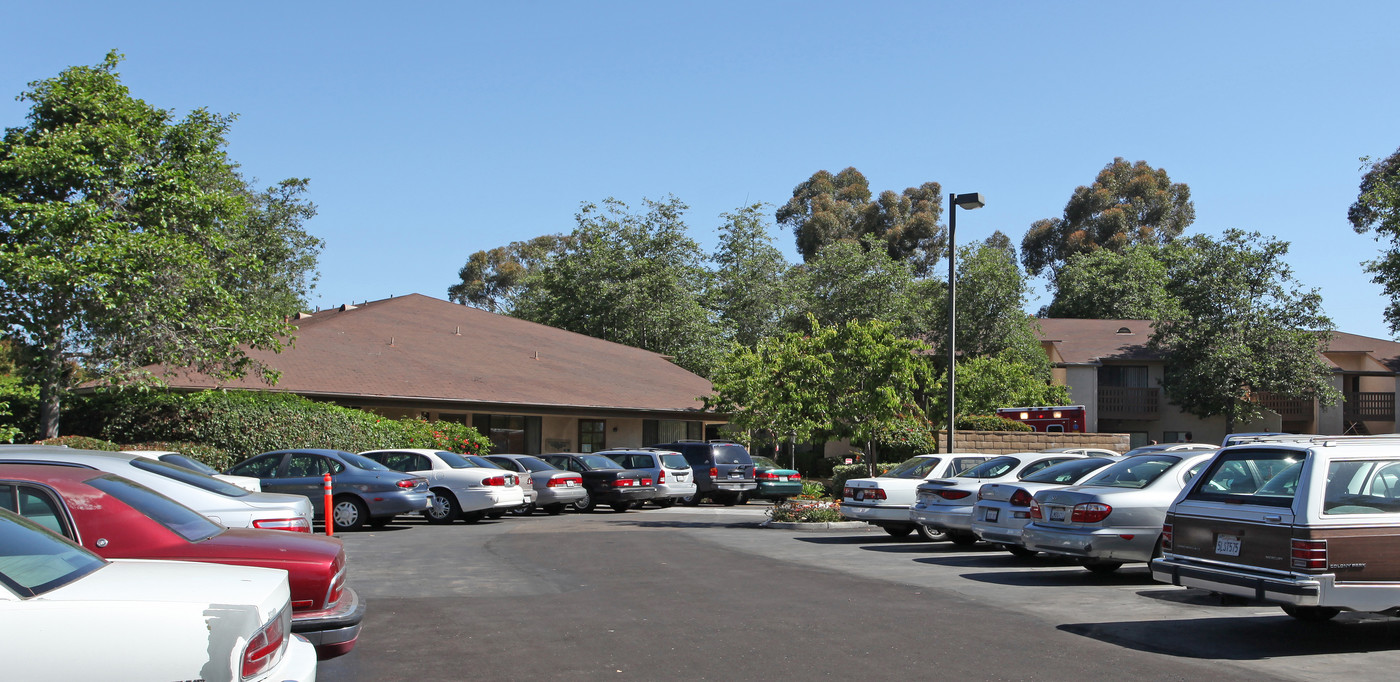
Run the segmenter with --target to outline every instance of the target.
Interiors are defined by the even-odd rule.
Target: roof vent
[[[355,309],[359,306],[349,304],[342,304],[338,309],[342,312]]]
[[[1121,335],[1129,335],[1133,334],[1132,330],[1127,327],[1121,327],[1117,330],[1116,334]]]
[[[295,319],[304,319],[312,317],[312,313],[304,312],[300,312],[296,314]]]

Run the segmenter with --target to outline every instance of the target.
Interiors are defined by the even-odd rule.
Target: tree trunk
[[[65,364],[62,344],[59,340],[51,339],[42,346],[40,362],[42,363],[39,379],[40,388],[39,395],[39,439],[53,438],[59,436],[60,398],[64,388]]]

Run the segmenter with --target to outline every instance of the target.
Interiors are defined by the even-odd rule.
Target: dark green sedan
[[[800,494],[802,490],[802,484],[801,475],[795,470],[782,467],[770,458],[759,456],[752,456],[756,471],[754,477],[758,488],[747,495],[756,498],[771,499],[777,501]]]

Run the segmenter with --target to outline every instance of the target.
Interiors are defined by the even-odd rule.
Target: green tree
[[[577,226],[558,252],[549,256],[514,302],[513,316],[674,357],[681,367],[706,376],[718,352],[719,335],[712,316],[701,300],[710,285],[711,273],[704,267],[698,245],[687,236],[682,214],[687,207],[674,196],[660,201],[644,200],[645,211],[634,212],[623,202],[609,198],[600,206],[586,202],[576,216]]]
[[[766,205],[760,202],[720,216],[726,221],[720,228],[720,243],[712,259],[716,266],[711,303],[717,314],[720,327],[726,337],[744,346],[753,347],[759,339],[777,334],[781,320],[792,304],[787,281],[783,278],[790,265],[773,243],[762,213]]]
[[[1041,313],[1045,317],[1087,319],[1158,319],[1171,316],[1175,302],[1167,292],[1167,267],[1159,258],[1160,246],[1143,244],[1126,247],[1121,253],[1105,249],[1084,253],[1071,254],[1053,278],[1054,300]]]
[[[760,340],[756,348],[751,349],[736,345],[719,364],[714,375],[715,394],[707,402],[711,407],[731,415],[731,421],[742,428],[795,434],[800,441],[832,436],[872,445],[881,435],[906,428],[911,420],[923,419],[917,395],[931,383],[930,367],[923,353],[929,346],[895,332],[891,326],[880,321],[852,321],[836,325],[823,325],[809,318],[810,329]]]
[[[886,190],[873,200],[867,179],[854,168],[847,168],[834,176],[825,170],[819,171],[794,189],[792,198],[776,212],[778,222],[793,229],[799,251],[806,261],[810,261],[829,245],[842,241],[858,243],[867,249],[883,246],[886,253],[895,260],[908,262],[915,274],[921,277],[929,274],[946,251],[946,229],[938,223],[942,210],[940,185],[934,182],[908,188],[901,193]]]
[[[1392,334],[1400,337],[1400,149],[1382,160],[1362,159],[1364,172],[1356,201],[1349,209],[1348,218],[1356,232],[1362,234],[1373,231],[1377,241],[1386,241],[1389,245],[1377,259],[1362,263],[1373,276],[1373,282],[1382,286],[1390,301],[1385,310],[1384,315]]]
[[[956,403],[960,415],[994,415],[997,408],[1019,406],[1052,405],[1064,405],[1069,403],[1069,390],[1067,386],[1050,384],[1051,370],[1048,360],[1040,363],[1029,361],[1013,348],[994,356],[973,357],[959,363],[956,391]]]
[[[491,311],[509,314],[514,308],[515,302],[531,284],[531,277],[535,276],[551,257],[561,253],[569,239],[563,235],[544,235],[530,240],[513,242],[507,246],[472,253],[467,262],[459,271],[460,282],[449,287],[448,296],[451,301]]]
[[[1332,323],[1323,313],[1321,297],[1315,290],[1303,291],[1285,261],[1288,243],[1233,229],[1220,238],[1199,235],[1172,243],[1165,251],[1169,277],[1168,292],[1180,302],[1180,309],[1172,317],[1156,320],[1149,347],[1169,354],[1161,384],[1174,403],[1202,418],[1224,416],[1227,431],[1262,414],[1262,409],[1252,397],[1262,391],[1300,399],[1315,398],[1328,405],[1340,397],[1331,384],[1331,369],[1320,353],[1325,350]]]
[[[1107,165],[1098,175],[1092,185],[1078,187],[1066,205],[1062,218],[1041,219],[1033,224],[1022,241],[1022,260],[1029,275],[1038,276],[1046,269],[1057,270],[1071,255],[1103,249],[1121,251],[1132,244],[1164,244],[1175,238],[1194,221],[1194,206],[1190,200],[1189,187],[1183,183],[1172,183],[1165,170],[1152,168],[1144,160],[1130,164],[1120,157]]]
[[[829,244],[807,262],[791,269],[787,277],[795,298],[794,308],[785,323],[789,330],[807,327],[806,317],[813,316],[821,325],[834,325],[852,321],[880,320],[911,336],[920,330],[920,311],[928,309],[928,301],[917,297],[917,293],[928,289],[918,285],[908,264],[894,259],[881,250],[867,250],[852,241]]]
[[[196,109],[182,119],[131,96],[115,70],[121,57],[112,51],[99,65],[68,68],[54,78],[35,82],[18,99],[32,103],[25,126],[6,129],[0,149],[0,318],[10,333],[36,349],[38,358],[27,370],[40,389],[40,436],[57,436],[61,401],[75,379],[69,359],[77,357],[111,382],[146,378],[141,367],[153,364],[189,368],[228,378],[254,373],[272,380],[276,375],[244,354],[243,348],[280,349],[292,328],[284,319],[302,308],[300,300],[312,286],[315,257],[321,244],[300,229],[315,209],[303,199],[305,180],[289,180],[262,192],[253,191],[226,154],[225,136],[234,118]]]

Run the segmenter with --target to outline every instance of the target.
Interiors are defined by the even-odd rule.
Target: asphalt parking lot
[[[1206,593],[1154,583],[1144,567],[1126,567],[1115,575],[1097,576],[1071,563],[1048,559],[1021,560],[1001,551],[891,538],[878,530],[786,531],[759,527],[765,506],[747,505],[505,518],[472,525],[431,526],[412,518],[377,531],[344,534],[353,585],[370,604],[357,650],[321,665],[324,680],[877,679],[1045,679],[1129,677],[1144,679],[1390,679],[1400,663],[1400,619],[1345,614],[1329,624],[1304,625],[1263,604],[1226,604]]]

